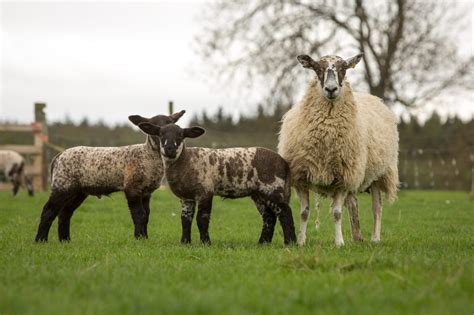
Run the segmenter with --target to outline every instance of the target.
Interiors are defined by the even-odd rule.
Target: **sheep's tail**
[[[53,182],[53,178],[54,166],[55,168],[57,158],[63,153],[58,153],[58,154],[54,156],[51,162],[50,167],[50,180],[52,184]]]
[[[399,170],[390,168],[385,174],[384,176],[377,181],[377,185],[385,194],[386,198],[389,203],[393,203],[397,198],[397,195],[399,183],[398,175],[398,171]]]

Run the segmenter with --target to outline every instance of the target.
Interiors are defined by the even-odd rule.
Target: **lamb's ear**
[[[196,138],[200,136],[205,133],[205,130],[203,128],[199,127],[192,127],[190,128],[185,128],[183,129],[184,133],[183,132],[184,137],[189,138]]]
[[[355,67],[362,58],[363,57],[363,53],[360,53],[355,56],[346,60],[347,66],[347,68],[355,68]]]
[[[148,122],[149,122],[149,119],[141,116],[139,115],[132,115],[127,118],[131,121],[131,122],[137,126],[141,123]]]
[[[138,124],[138,127],[144,132],[149,135],[159,135],[160,131],[160,127],[155,125],[148,122],[145,122]]]
[[[175,124],[183,115],[184,115],[186,111],[184,110],[181,111],[176,113],[175,113],[169,116]]]
[[[308,68],[313,69],[316,63],[310,56],[306,55],[300,55],[296,57],[298,58],[297,59],[304,68]]]

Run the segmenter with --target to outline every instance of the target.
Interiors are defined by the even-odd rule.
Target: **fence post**
[[[174,106],[173,101],[169,101],[169,115],[172,115],[174,112]]]
[[[36,187],[41,187],[41,191],[45,191],[47,186],[47,171],[48,173],[47,160],[45,155],[44,144],[46,142],[48,142],[48,131],[46,119],[46,115],[44,111],[46,104],[44,103],[34,103],[35,119],[35,125],[37,125],[39,129],[35,133],[35,146],[37,146],[39,153],[35,162],[35,168],[40,171],[41,177],[38,182]]]

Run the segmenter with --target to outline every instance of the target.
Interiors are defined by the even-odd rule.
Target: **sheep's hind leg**
[[[134,224],[135,228],[134,233],[135,238],[138,239],[143,238],[147,238],[145,231],[145,211],[143,205],[141,196],[129,193],[126,192],[126,196],[128,204]]]
[[[199,201],[198,208],[197,219],[197,223],[200,234],[200,239],[202,243],[210,245],[211,241],[209,235],[209,225],[211,213],[212,205],[212,196],[211,196]]]
[[[149,220],[150,210],[150,203],[151,195],[147,195],[142,198],[142,202],[145,212],[145,218],[144,229],[146,237],[148,237],[148,232],[147,228]]]
[[[299,200],[300,206],[300,232],[298,238],[298,245],[302,246],[305,244],[306,238],[306,234],[307,224],[309,217],[309,190],[305,188],[297,188],[296,190],[297,196]]]
[[[335,222],[335,242],[337,247],[340,247],[344,245],[344,242],[342,232],[342,206],[343,206],[346,194],[342,192],[336,192],[333,198],[332,206],[332,210]]]
[[[379,188],[373,185],[372,185],[371,189],[372,201],[372,205],[374,221],[373,230],[371,241],[375,243],[381,242],[380,241],[381,226],[382,208],[382,203],[381,196]]]
[[[66,203],[59,212],[58,221],[58,236],[60,241],[70,241],[70,221],[72,216],[74,212],[82,203],[86,198],[88,196],[80,192],[71,196]]]
[[[181,200],[182,209],[181,214],[182,232],[181,243],[186,244],[192,243],[191,242],[191,228],[195,210],[195,205],[196,205],[195,201],[187,201]]]
[[[48,236],[50,228],[54,220],[62,207],[60,201],[65,197],[59,194],[52,193],[48,200],[44,206],[42,212],[38,229],[35,239],[36,242],[48,242]]]
[[[359,242],[364,240],[363,239],[360,229],[359,215],[359,211],[357,197],[353,194],[352,193],[347,196],[346,201],[346,205],[348,209],[351,227],[352,237],[353,241]]]
[[[280,203],[277,207],[277,213],[283,232],[285,245],[295,244],[296,240],[296,237],[294,223],[291,209],[287,203]]]
[[[320,224],[320,201],[322,197],[320,194],[316,193],[315,194],[315,207],[316,213],[315,226],[316,230],[319,230]]]

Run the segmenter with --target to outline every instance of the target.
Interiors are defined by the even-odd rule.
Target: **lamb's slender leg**
[[[333,198],[332,206],[332,210],[335,222],[335,242],[337,247],[340,247],[344,245],[344,242],[342,232],[342,210],[346,194],[345,192],[336,192]]]
[[[373,231],[371,241],[376,243],[380,242],[381,225],[382,211],[382,203],[380,191],[376,186],[372,185],[371,187],[372,203],[372,207],[374,220]]]
[[[142,198],[142,202],[145,212],[145,227],[144,225],[145,233],[146,237],[148,237],[147,228],[149,220],[150,210],[150,203],[151,195],[147,195],[143,197]]]
[[[352,193],[347,196],[346,200],[346,204],[348,209],[351,227],[352,237],[353,241],[363,241],[363,237],[362,237],[360,229],[359,214],[358,204],[357,197],[353,194]]]
[[[282,227],[284,238],[284,242],[286,245],[293,244],[296,242],[296,237],[294,223],[291,209],[287,203],[282,203],[278,205],[279,212],[278,210],[278,216],[280,223]]]
[[[72,198],[62,207],[59,213],[58,220],[58,236],[60,241],[70,241],[70,221],[72,216],[74,212],[82,203],[86,198],[88,196],[80,192],[75,195],[70,197]]]
[[[197,222],[198,227],[200,234],[200,238],[202,243],[210,245],[211,241],[209,235],[209,225],[211,213],[212,205],[212,196],[211,196],[204,199],[200,200],[198,205]]]
[[[309,216],[309,190],[305,188],[297,188],[296,191],[300,204],[300,233],[298,237],[298,245],[302,246],[305,244],[307,223]]]
[[[263,223],[262,228],[261,235],[259,239],[259,244],[270,243],[272,242],[272,239],[274,234],[274,230],[276,223],[277,217],[275,213],[271,208],[267,207],[263,204],[262,207],[263,207],[262,216]]]
[[[315,226],[316,230],[319,230],[320,224],[320,202],[321,198],[322,198],[320,194],[316,193],[315,194],[315,207],[316,213]]]
[[[135,228],[134,235],[136,239],[147,238],[145,231],[145,211],[142,202],[142,196],[136,194],[125,192],[128,204],[134,224]]]
[[[196,205],[195,201],[189,201],[181,200],[182,209],[181,216],[182,230],[182,234],[181,243],[186,244],[191,243],[191,228],[195,210],[195,205]]]
[[[43,208],[37,233],[35,240],[37,242],[47,242],[48,238],[49,231],[52,223],[58,214],[62,207],[61,202],[66,196],[63,194],[58,194],[53,192],[46,203]]]

